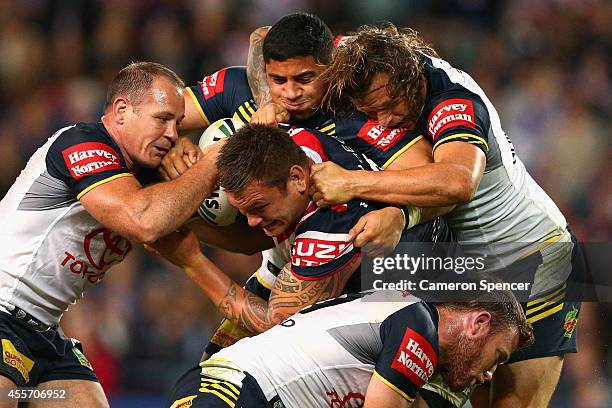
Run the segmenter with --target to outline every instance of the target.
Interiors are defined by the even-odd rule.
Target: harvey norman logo
[[[200,86],[205,99],[207,100],[211,98],[218,93],[223,92],[224,88],[224,79],[227,68],[222,69],[209,76],[207,76],[200,82]]]
[[[465,126],[475,129],[474,110],[472,101],[467,99],[459,99],[455,98],[446,100],[437,105],[433,110],[428,119],[428,132],[431,136],[434,139],[445,130],[451,127],[458,126]]]
[[[97,173],[108,170],[119,169],[121,168],[119,157],[115,150],[106,144],[97,142],[87,142],[78,144],[62,151],[62,153],[65,163],[74,179],[78,180],[87,175]]]
[[[400,347],[397,352],[391,368],[405,375],[416,385],[420,387],[424,385],[433,373],[437,363],[437,357],[433,348],[425,338],[409,327],[406,331]]]
[[[403,128],[388,128],[377,124],[377,122],[369,120],[358,132],[358,136],[373,146],[385,151],[390,147],[400,140],[403,135],[407,133],[407,129]]]

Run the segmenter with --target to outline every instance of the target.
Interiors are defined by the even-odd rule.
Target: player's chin
[[[150,155],[152,159],[153,160],[161,162],[161,161],[168,153],[170,149],[170,146],[166,147],[160,147],[154,146],[150,151]]]
[[[144,163],[144,167],[152,168],[156,168],[160,166],[164,155],[160,155],[156,154],[149,157],[146,163]]]
[[[464,390],[473,384],[466,381],[464,382],[457,382],[449,383],[447,384],[451,390],[451,391],[456,392],[460,392]]]
[[[315,110],[310,108],[306,109],[303,108],[291,110],[293,109],[287,109],[291,117],[291,119],[296,120],[305,120],[309,118],[314,114]]]
[[[462,391],[469,386],[472,385],[473,381],[471,381],[471,377],[469,378],[458,378],[454,376],[450,379],[448,375],[442,375],[443,378],[448,387],[454,392],[458,392]]]

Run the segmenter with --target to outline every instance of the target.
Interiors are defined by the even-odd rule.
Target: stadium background
[[[612,230],[612,153],[610,115],[612,108],[611,52],[612,28],[612,3],[604,0],[424,1],[231,0],[61,0],[0,0],[0,174],[0,192],[4,195],[28,158],[54,130],[77,121],[99,120],[107,83],[120,68],[132,60],[151,60],[166,64],[179,73],[189,84],[224,66],[245,64],[250,30],[273,23],[282,15],[298,10],[315,12],[338,34],[364,23],[385,20],[417,29],[448,61],[472,74],[498,108],[503,125],[530,172],[561,208],[579,237],[587,241],[610,241]],[[164,394],[177,376],[199,359],[203,346],[219,320],[212,304],[179,272],[137,248],[125,263],[116,268],[61,321],[67,334],[81,339],[114,407],[161,406]],[[552,407],[612,407],[609,383],[612,373],[609,318],[612,304],[585,305],[579,327],[581,353],[568,358]],[[210,253],[222,268],[240,282],[258,267],[258,259],[215,252]]]

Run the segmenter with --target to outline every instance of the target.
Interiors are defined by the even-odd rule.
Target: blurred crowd
[[[249,33],[258,26],[273,24],[281,16],[299,10],[312,12],[323,18],[335,33],[345,33],[362,24],[385,20],[417,29],[443,58],[472,75],[497,107],[504,127],[529,171],[562,210],[578,236],[584,241],[608,242],[612,235],[612,151],[610,114],[612,110],[612,3],[606,0],[521,0],[505,1],[469,0],[350,0],[6,0],[0,1],[0,116],[0,190],[3,196],[29,157],[58,128],[80,121],[95,121],[100,117],[107,83],[120,68],[132,60],[158,61],[174,69],[189,84],[226,65],[245,65]],[[138,249],[62,319],[65,332],[80,339],[114,406],[162,406],[163,394],[182,371],[196,363],[219,318],[211,303],[177,270]],[[585,304],[579,326],[579,354],[569,357],[552,407],[612,407],[609,382],[612,374],[609,319],[612,303]],[[243,281],[259,266],[257,257],[236,256],[218,251],[208,251],[218,264],[238,281]]]

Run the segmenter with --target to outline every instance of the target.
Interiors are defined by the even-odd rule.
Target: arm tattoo
[[[232,281],[230,286],[218,306],[219,310],[227,319],[240,326],[250,334],[256,334],[266,330],[275,324],[270,322],[267,316],[268,303],[259,297],[247,291]]]
[[[240,326],[251,334],[256,334],[267,330],[307,306],[340,295],[349,277],[360,265],[360,256],[356,256],[340,269],[328,277],[318,280],[307,281],[298,279],[291,273],[290,264],[286,265],[279,274],[276,281],[268,302],[245,290],[232,281],[225,295],[217,307],[226,318]]]
[[[267,82],[264,58],[263,57],[263,40],[266,36],[257,29],[251,36],[250,44],[247,61],[247,76],[248,82],[254,97],[255,102],[259,108],[272,101],[271,98]]]
[[[359,266],[361,261],[360,256],[355,256],[339,270],[327,277],[319,280],[310,280],[312,281],[301,280],[293,276],[290,269],[290,265],[285,266],[276,279],[275,286],[271,294],[269,302],[269,310],[270,320],[277,324],[294,314],[305,307],[313,304],[339,295],[342,291],[348,279]]]

